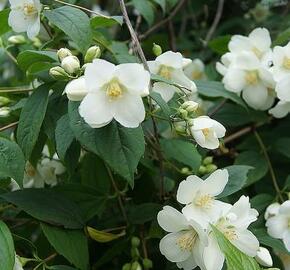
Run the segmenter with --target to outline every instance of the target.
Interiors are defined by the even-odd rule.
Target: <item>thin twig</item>
[[[57,253],[53,253],[53,254],[49,256],[45,259],[42,261],[45,263],[53,259],[57,256]]]
[[[176,49],[176,38],[173,24],[171,20],[168,22],[168,26],[169,40],[170,46],[172,51],[176,51],[177,47]]]
[[[176,5],[175,9],[171,12],[169,16],[158,23],[156,24],[148,30],[143,34],[139,36],[140,40],[142,40],[149,36],[152,33],[161,27],[165,25],[174,18],[179,11],[187,1],[188,0],[180,0],[178,4]]]
[[[224,99],[221,103],[220,101],[220,105],[219,103],[213,110],[208,113],[208,116],[213,116],[215,114],[226,104],[227,100],[228,99]]]
[[[14,127],[18,125],[19,121],[12,123],[0,128],[0,132],[4,131],[10,128]]]
[[[204,47],[206,47],[208,43],[211,39],[218,25],[221,18],[223,12],[224,2],[226,0],[219,0],[216,14],[213,22],[206,36],[204,43]]]
[[[10,93],[25,92],[29,92],[33,90],[35,89],[27,88],[9,88],[11,89],[7,88],[0,88],[0,93]]]
[[[261,137],[257,131],[255,129],[254,134],[260,146],[266,160],[268,164],[268,166],[272,180],[274,188],[275,188],[277,195],[283,203],[283,201],[284,201],[281,190],[280,190],[275,173],[269,156],[266,148]]]
[[[4,49],[8,57],[16,64],[18,64],[17,61],[17,59],[6,49]]]

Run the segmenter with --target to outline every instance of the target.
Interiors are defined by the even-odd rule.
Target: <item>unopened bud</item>
[[[198,170],[198,173],[202,175],[206,174],[207,172],[207,168],[205,166],[201,165]]]
[[[56,66],[58,67],[54,67],[49,70],[49,73],[51,77],[52,77],[56,80],[66,80],[70,77],[69,76],[62,67]]]
[[[143,260],[143,265],[146,270],[149,269],[153,268],[153,263],[150,259],[146,258],[144,259]]]
[[[66,48],[62,48],[57,51],[57,55],[60,61],[61,61],[65,58],[69,56],[72,56],[72,54],[70,50]]]
[[[86,53],[85,56],[84,61],[85,59],[85,63],[89,63],[93,61],[95,59],[99,58],[101,55],[101,50],[99,46],[93,46],[89,48]]]
[[[211,156],[206,157],[203,161],[203,164],[206,165],[212,164],[213,160],[213,157]]]
[[[199,104],[197,102],[191,101],[188,101],[184,102],[181,106],[181,108],[187,110],[189,112],[195,112],[198,108]]]
[[[19,44],[24,44],[26,41],[25,37],[21,35],[12,35],[14,36],[10,36],[8,39],[8,43],[9,42],[12,44],[18,45]]]
[[[131,270],[131,264],[129,263],[125,263],[127,264],[123,265],[122,270]]]
[[[188,115],[188,111],[182,108],[179,108],[178,111],[180,115],[183,119],[187,119]]]
[[[217,170],[218,167],[214,164],[210,164],[206,166],[206,169],[207,173],[211,173]]]
[[[0,96],[0,106],[3,106],[8,104],[9,102],[10,104],[10,99],[6,97]]]
[[[69,100],[74,101],[81,101],[87,94],[88,93],[86,85],[84,76],[82,76],[77,79],[75,79],[71,81],[67,84],[65,88],[64,93],[66,93]]]
[[[180,134],[185,134],[186,132],[186,125],[184,124],[178,123],[178,122],[174,124],[174,128],[177,133]]]
[[[4,107],[0,108],[0,117],[5,117],[9,116],[10,112],[10,108],[8,107]]]
[[[269,267],[273,266],[273,261],[271,256],[268,250],[269,249],[267,249],[263,247],[259,247],[259,251],[258,249],[257,254],[255,258],[259,264],[261,264],[263,266]]]
[[[135,261],[132,265],[131,270],[142,270],[142,268],[140,264],[138,263],[140,262]]]
[[[140,244],[140,239],[139,238],[134,236],[135,237],[132,237],[131,241],[131,245],[134,247],[138,247]]]
[[[40,39],[35,37],[35,39],[34,37],[32,41],[33,45],[34,46],[38,48],[42,46],[42,44],[40,40]]]
[[[68,73],[70,74],[74,74],[78,71],[80,70],[80,63],[79,59],[75,56],[68,56],[64,58],[61,63],[62,68]]]
[[[162,50],[161,46],[155,43],[153,43],[153,46],[152,50],[155,56],[160,56],[162,54]]]
[[[187,167],[183,167],[181,170],[181,173],[187,175],[191,174],[191,170]]]
[[[131,250],[131,257],[134,259],[138,259],[140,255],[139,251],[136,247],[132,247]]]

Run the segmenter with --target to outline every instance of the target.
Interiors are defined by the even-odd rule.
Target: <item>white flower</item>
[[[145,96],[149,94],[150,73],[144,70],[143,65],[132,63],[115,65],[104,60],[97,59],[86,66],[85,74],[86,86],[88,90],[88,93],[80,104],[79,111],[80,114],[89,125],[94,128],[99,128],[104,126],[111,122],[114,119],[122,125],[126,127],[133,128],[138,127],[145,117],[145,111],[142,99],[142,96]]]
[[[234,62],[235,58],[236,55],[232,53],[229,52],[222,55],[221,60],[221,62],[217,62],[216,64],[216,68],[219,73],[224,76],[226,73],[231,63]]]
[[[273,70],[272,68],[274,78],[277,82],[284,78],[285,76],[289,76],[290,74],[290,41],[286,46],[282,47],[283,46],[275,46],[273,50]]]
[[[172,262],[176,262],[178,267],[187,270],[193,269],[197,266],[202,267],[202,259],[201,257],[204,246],[207,244],[207,237],[203,228],[199,224],[192,220],[188,221],[180,212],[173,208],[169,206],[165,206],[158,214],[157,219],[159,224],[165,231],[170,232],[160,241],[160,251],[168,260]]]
[[[189,64],[184,68],[184,72],[187,77],[191,80],[202,80],[206,79],[205,69],[205,65],[204,64],[199,58],[195,59]]]
[[[212,173],[206,180],[202,180],[202,179],[195,175],[191,175],[186,178],[186,180],[182,181],[179,186],[177,192],[177,201],[181,203],[187,205],[182,209],[182,213],[186,216],[187,219],[192,219],[197,221],[203,225],[203,226],[207,226],[212,220],[217,218],[220,214],[221,209],[229,205],[215,199],[217,195],[221,194],[227,184],[229,175],[227,169],[219,169]]]
[[[290,111],[290,102],[283,101],[279,101],[276,105],[276,106],[269,110],[269,113],[273,115],[276,118],[282,118],[286,116]]]
[[[276,202],[277,203],[273,203],[267,207],[267,208],[264,215],[265,220],[267,220],[271,217],[276,216],[279,212],[280,204]]]
[[[167,51],[156,58],[155,61],[148,61],[151,73],[161,76],[165,79],[169,80],[178,85],[185,88],[190,91],[196,92],[196,85],[184,74],[183,67],[188,65],[188,59],[183,58],[183,57],[180,53],[176,53],[171,51]],[[161,82],[155,82],[152,90],[160,94],[166,102],[170,100],[174,96],[175,92],[181,92],[177,87]]]
[[[15,262],[13,270],[23,270],[23,269],[22,265],[17,255],[15,253]]]
[[[290,93],[289,89],[290,85],[290,74],[287,76],[285,76],[282,78],[277,82],[275,90],[277,94],[277,96],[280,100],[290,102]]]
[[[282,239],[285,246],[288,251],[290,251],[290,200],[289,200],[285,202],[280,206],[278,214],[274,216],[269,218],[266,223],[267,230],[269,235],[274,238],[281,239]]]
[[[269,250],[263,247],[259,247],[259,249],[255,258],[259,264],[263,265],[261,266],[271,267],[273,265],[273,261],[269,251],[267,251]]]
[[[273,103],[275,98],[273,93],[274,92],[270,90],[275,88],[275,83],[272,77],[272,75],[268,68],[261,64],[259,60],[253,52],[243,51],[236,56],[234,62],[229,66],[227,71],[223,79],[223,82],[226,89],[232,92],[238,93],[238,94],[242,92],[242,95],[247,104],[251,107],[255,109],[264,110],[269,108]]]
[[[63,60],[61,62],[61,66],[67,73],[72,74],[76,73],[80,68],[80,63],[79,59],[75,56],[71,56],[73,55],[63,58]]]
[[[14,31],[18,33],[21,32],[27,32],[27,36],[32,39],[39,34],[40,28],[40,14],[42,6],[39,0],[9,0],[11,6],[11,10],[9,15],[8,22]]]
[[[69,82],[66,86],[64,92],[67,96],[69,100],[74,101],[81,101],[86,96],[88,92],[87,90],[84,76],[82,76],[77,79],[75,79]]]
[[[255,257],[259,248],[259,243],[257,239],[254,234],[247,230],[248,226],[257,219],[258,213],[256,210],[251,208],[248,197],[242,196],[230,209],[226,208],[222,209],[224,213],[214,224],[219,231],[223,233],[226,238],[236,247],[242,252],[251,257]],[[221,270],[223,267],[225,257],[220,249],[216,240],[212,232],[209,236],[209,244],[205,247],[203,255],[205,266],[207,270]]]
[[[207,116],[201,116],[192,120],[192,126],[190,127],[190,131],[196,142],[202,147],[209,149],[215,149],[219,147],[219,138],[221,138],[225,136],[226,129],[223,125]]]

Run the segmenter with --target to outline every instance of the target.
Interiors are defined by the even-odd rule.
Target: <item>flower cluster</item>
[[[278,239],[282,239],[285,246],[288,251],[290,252],[290,200],[286,200],[283,204],[275,203],[270,205],[267,209],[265,213],[266,225],[268,234],[272,237]]]
[[[252,257],[256,257],[258,262],[265,266],[272,266],[272,260],[267,250],[259,247],[259,243],[257,239],[248,229],[249,225],[253,222],[257,220],[258,213],[255,209],[251,208],[248,197],[243,196],[233,205],[217,200],[216,197],[222,193],[228,182],[229,175],[227,169],[219,169],[210,175],[207,179],[203,180],[195,175],[188,176],[186,180],[182,181],[179,186],[177,192],[177,201],[184,205],[181,213],[170,206],[166,206],[159,212],[157,217],[159,225],[169,233],[160,241],[160,252],[169,260],[176,263],[178,267],[187,270],[191,270],[198,266],[203,270],[219,270],[223,268],[225,257],[219,246],[212,230],[212,225],[216,227],[228,240],[242,252]]]

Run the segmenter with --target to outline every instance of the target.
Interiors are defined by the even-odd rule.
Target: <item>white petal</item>
[[[40,18],[37,16],[34,20],[33,22],[32,20],[28,27],[27,31],[27,35],[29,39],[32,39],[38,35],[40,30]]]
[[[232,92],[234,92],[238,93],[242,91],[246,85],[245,74],[246,73],[242,70],[237,68],[228,68],[226,73],[223,79],[223,82],[226,89]]]
[[[82,101],[79,107],[79,110],[80,116],[84,118],[85,122],[89,124],[90,126],[94,128],[98,128],[107,125],[113,118],[113,114],[111,109],[111,105],[106,95],[105,91],[99,91],[92,93],[88,93]]]
[[[277,83],[276,87],[277,97],[282,100],[285,101],[290,101],[290,76],[288,76],[286,77]]]
[[[199,145],[203,147],[204,147],[204,146],[206,143],[206,139],[202,131],[200,130],[195,131],[194,129],[191,129],[191,133],[198,145]]]
[[[221,138],[225,136],[226,130],[224,126],[220,123],[217,121],[212,119],[212,120],[214,124],[213,128],[215,133],[218,138]]]
[[[208,227],[210,222],[211,222],[211,216],[207,213],[206,209],[195,205],[195,203],[193,203],[186,205],[182,210],[182,212],[188,220],[192,220],[198,222],[203,228],[207,228]]]
[[[21,10],[11,10],[9,14],[8,22],[11,27],[12,27],[13,31],[18,32],[16,33],[22,32],[26,32],[30,23],[30,22]]]
[[[174,86],[161,82],[155,82],[153,86],[152,91],[159,93],[165,102],[167,102],[172,99],[176,91],[177,93],[179,89]]]
[[[283,242],[285,246],[289,253],[290,251],[290,230],[288,229],[285,233],[284,231],[283,238]]]
[[[113,113],[113,117],[123,126],[130,128],[135,128],[139,126],[141,122],[143,122],[145,118],[145,110],[143,102],[141,97],[136,95],[132,95],[129,93],[124,93],[123,96],[116,100],[111,102],[112,109]]]
[[[125,64],[122,64],[118,65],[116,70],[115,72],[115,76],[119,79],[120,83],[128,89],[130,93],[138,95],[143,96],[149,95],[149,90],[150,76],[149,72],[145,70],[143,66],[141,64],[133,63],[129,63]]]
[[[202,190],[208,194],[213,195],[211,196],[216,196],[220,194],[221,194],[228,182],[229,175],[227,170],[225,169],[218,169],[209,176],[203,183]]]
[[[158,63],[155,61],[147,61],[147,63],[149,67],[150,72],[153,74],[157,74],[159,70],[160,66],[159,63]]]
[[[264,85],[260,84],[255,84],[257,85],[250,85],[246,87],[242,93],[244,99],[247,104],[251,107],[257,110],[261,109],[263,107],[267,100],[268,95],[268,91],[266,87]]]
[[[219,62],[217,62],[216,65],[216,69],[218,72],[219,73],[224,76],[225,76],[226,72],[227,74],[228,68],[226,66]]]
[[[274,81],[272,73],[267,69],[263,67],[258,70],[259,77],[267,87],[274,89],[275,87],[275,81]]]
[[[159,247],[160,247],[160,251],[169,261],[174,262],[181,262],[186,260],[191,256],[191,252],[186,250],[182,250],[179,246],[178,243],[178,239],[183,236],[186,232],[187,231],[184,232],[170,233],[161,239]]]
[[[67,95],[68,99],[72,101],[80,101],[85,97],[88,92],[86,88],[85,80],[84,76],[82,76],[77,79],[73,80],[67,84],[64,91]]]
[[[273,261],[269,251],[268,250],[268,249],[261,247],[260,247],[257,253],[257,256],[255,258],[259,264],[263,265],[261,266],[272,267],[273,265]]]
[[[256,28],[249,34],[249,38],[254,46],[259,50],[262,52],[265,52],[270,49],[271,43],[271,39],[269,31],[265,28]]]
[[[191,270],[197,267],[197,265],[195,261],[193,256],[191,255],[187,260],[180,262],[177,263],[177,267],[181,269],[187,270]]]
[[[275,101],[275,97],[276,98],[274,94],[272,93],[274,92],[269,91],[269,88],[268,90],[268,94],[267,98],[265,102],[260,108],[260,110],[264,111],[267,110],[272,107]]]
[[[285,51],[283,47],[279,46],[275,46],[273,50],[273,62],[274,66],[282,66],[283,64],[284,59],[285,55]]]
[[[279,210],[279,214],[286,215],[290,217],[290,200],[285,201],[283,204],[282,203]]]
[[[277,215],[277,216],[272,217],[267,220],[266,225],[268,234],[274,238],[281,239],[282,239],[284,233],[288,228],[288,218],[285,216],[281,215]]]
[[[244,50],[251,50],[252,46],[252,45],[249,38],[244,36],[238,35],[233,35],[228,45],[230,51],[232,52],[239,53]]]
[[[100,59],[95,59],[93,62],[88,64],[85,70],[85,78],[88,91],[97,91],[103,86],[107,83],[113,78],[116,67],[115,65],[107,61]]]
[[[193,92],[196,92],[197,90],[195,83],[188,78],[184,73],[182,69],[176,69],[172,71],[172,78],[171,78],[173,82]]]
[[[204,181],[202,179],[195,175],[191,175],[187,177],[187,179],[182,181],[179,185],[177,192],[177,200],[179,203],[186,204],[191,203],[194,199],[196,194],[199,190],[201,186],[202,186]]]
[[[174,208],[169,206],[164,206],[162,210],[158,213],[157,218],[157,220],[159,224],[165,231],[170,232],[178,232],[187,228],[188,228],[188,223],[186,219],[182,213],[178,211]]]
[[[265,220],[269,219],[270,217],[275,216],[279,213],[280,205],[280,204],[276,202],[274,203],[273,203],[267,207],[267,208],[264,215]]]
[[[238,64],[241,69],[248,70],[254,70],[259,68],[260,64],[260,62],[256,55],[252,52],[250,51],[243,51],[236,55],[236,63]]]
[[[238,238],[237,240],[233,240],[231,241],[233,245],[234,245],[241,251],[249,256],[254,257],[257,255],[257,252],[259,248],[259,242],[253,233],[248,230],[245,230],[241,231],[236,231],[237,236]]]
[[[156,58],[156,61],[163,65],[170,67],[172,67],[178,69],[182,69],[183,67],[183,56],[178,52],[167,51]]]
[[[215,123],[214,122],[210,117],[206,116],[202,116],[198,117],[194,119],[193,120],[193,125],[192,129],[195,131],[213,127]]]
[[[191,64],[192,62],[192,60],[188,58],[184,58],[183,56],[183,68],[185,68]]]
[[[279,101],[274,108],[270,109],[269,112],[271,114],[276,118],[282,118],[286,116],[290,111],[290,102]]]

